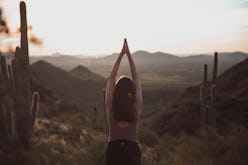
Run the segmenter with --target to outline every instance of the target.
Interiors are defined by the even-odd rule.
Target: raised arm
[[[124,42],[123,47],[121,53],[119,54],[117,58],[110,74],[108,78],[108,80],[106,90],[105,103],[107,112],[108,111],[110,111],[112,106],[112,103],[114,88],[116,80],[117,73],[119,68],[120,63],[122,58],[125,53],[125,44]]]
[[[142,92],[140,80],[139,74],[137,73],[135,64],[132,57],[130,52],[128,46],[126,39],[125,40],[124,42],[125,46],[126,51],[125,49],[125,51],[127,55],[129,61],[132,77],[135,84],[136,90],[136,99],[137,109],[140,110],[142,109],[142,101],[143,103],[142,96]]]
[[[128,46],[126,39],[124,41],[125,47],[125,51],[127,55],[130,66],[132,78],[135,79],[137,77],[137,73],[135,64],[132,57],[130,52]]]

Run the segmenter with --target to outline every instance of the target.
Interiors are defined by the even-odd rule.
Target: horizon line
[[[164,54],[171,55],[179,57],[195,56],[202,55],[214,55],[215,52],[220,53],[241,53],[248,54],[248,52],[236,50],[237,51],[216,51],[210,52],[192,53],[179,53],[181,54],[174,53],[170,53],[162,51],[153,51],[141,50],[137,50],[131,53],[131,54],[139,52],[145,52],[151,54],[161,53]],[[33,57],[38,56],[36,57],[43,56],[57,56],[55,55],[62,56],[75,56],[91,58],[98,58],[105,57],[117,54],[119,54],[119,52],[115,52],[107,54],[98,54],[92,55],[94,54],[88,55],[81,53],[69,54],[57,51],[57,52],[45,54],[36,54],[28,53],[31,54],[29,55]]]

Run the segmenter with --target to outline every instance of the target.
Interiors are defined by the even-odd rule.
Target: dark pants
[[[141,165],[141,155],[138,143],[125,140],[115,140],[117,141],[112,141],[108,143],[108,145],[106,153],[106,165]]]

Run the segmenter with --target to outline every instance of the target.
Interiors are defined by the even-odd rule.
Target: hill
[[[102,98],[102,88],[104,87],[103,83],[94,82],[89,80],[84,81],[59,68],[52,65],[44,61],[38,61],[30,66],[32,76],[41,84],[47,88],[53,90],[56,96],[57,96],[64,99],[68,99],[82,106],[83,107],[88,107],[86,108],[92,107],[97,105],[99,106],[103,103],[101,102]]]
[[[139,50],[141,51],[137,51],[133,53],[132,54],[132,55],[134,59],[137,63],[143,63],[160,62],[158,63],[163,62],[175,61],[179,59],[180,59],[180,57],[173,55],[161,52],[158,52],[152,53],[145,51],[143,51]],[[118,54],[116,53],[113,54],[105,57],[103,57],[102,56],[101,61],[108,62],[106,61],[113,63],[116,58]]]
[[[67,55],[57,54],[59,53],[47,56],[34,56],[30,58],[30,64],[38,62],[40,60],[45,61],[53,65],[64,69],[65,70],[70,70],[74,67],[82,63],[84,63],[85,59],[82,59],[76,56]]]
[[[141,74],[143,81],[150,82],[151,80],[161,82],[161,80],[171,80],[172,76],[174,82],[175,81],[180,85],[185,86],[193,85],[200,81],[202,76],[199,70],[202,70],[202,65],[206,63],[211,67],[212,61],[212,55],[207,54],[193,55],[189,56],[181,57],[166,53],[160,52],[151,53],[144,51],[137,51],[132,54],[138,70]],[[58,54],[50,56],[45,56],[33,57],[30,59],[31,63],[37,62],[39,60],[44,60],[53,65],[63,69],[69,71],[78,66],[81,65],[85,66],[94,72],[104,77],[107,77],[112,68],[115,60],[118,54],[114,52],[114,54],[102,57],[97,58],[93,57],[81,58],[77,56],[62,55]],[[219,72],[220,74],[232,66],[245,59],[248,57],[248,54],[240,52],[224,52],[219,54]],[[129,64],[125,55],[121,64],[120,72],[123,74],[129,73]],[[177,79],[179,77],[184,81]],[[161,77],[158,79],[155,77]],[[174,81],[175,76],[177,77]]]
[[[248,86],[247,88],[248,80],[248,59],[243,61],[232,67],[219,76],[217,80],[217,103],[216,107],[217,111],[216,113],[217,127],[220,133],[226,132],[231,126],[236,124],[244,126],[248,129]],[[153,120],[153,128],[155,128],[159,134],[164,134],[168,133],[173,134],[178,133],[182,131],[192,134],[196,133],[200,127],[200,98],[199,93],[200,87],[199,85],[193,86],[186,89],[181,96],[176,99],[173,103],[164,107],[162,112],[157,113]]]
[[[111,55],[107,55],[103,57],[96,58],[94,57],[90,57],[80,58],[80,56],[67,55],[63,55],[59,54],[48,56],[41,56],[31,57],[30,62],[31,60],[31,63],[37,62],[39,60],[43,60],[48,62],[54,65],[67,70],[71,68],[71,69],[74,68],[79,65],[86,65],[88,67],[100,65],[101,67],[104,63],[104,65],[108,65],[112,66],[114,62],[117,57],[118,53],[114,53]],[[134,60],[137,64],[138,65],[150,64],[155,65],[153,64],[180,63],[186,63],[184,62],[190,63],[194,62],[194,63],[198,62],[201,63],[205,62],[212,61],[212,55],[208,54],[204,54],[192,55],[182,57],[162,52],[155,52],[153,53],[145,51],[140,50],[132,53]],[[248,58],[248,54],[241,52],[220,52],[219,55],[219,59],[224,62],[228,62],[237,63],[247,58]]]
[[[219,91],[224,94],[231,98],[238,100],[241,100],[248,101],[248,77],[247,79],[248,71],[248,59],[247,59],[232,67],[225,72],[219,77],[218,81]]]
[[[106,81],[105,78],[104,78],[101,76],[93,72],[87,68],[81,65],[80,65],[76,67],[69,72],[76,77],[81,79],[82,80],[88,80],[86,81],[90,80],[98,82],[102,82],[104,83]]]

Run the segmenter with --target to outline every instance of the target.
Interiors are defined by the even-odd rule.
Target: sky
[[[183,55],[203,53],[211,53],[215,51],[239,51],[248,52],[248,0],[69,0],[26,0],[28,22],[32,27],[32,33],[42,39],[42,45],[30,45],[30,53],[33,55],[43,55],[58,52],[64,54],[81,55],[97,55],[110,54],[121,51],[123,39],[127,38],[131,52],[139,50],[144,50],[152,52],[160,51],[179,55]],[[15,31],[19,26],[19,0],[0,0],[0,4],[4,11],[4,16],[7,20],[10,27],[11,31]],[[19,38],[15,36],[13,37],[0,37],[1,45],[7,44],[19,45]]]

